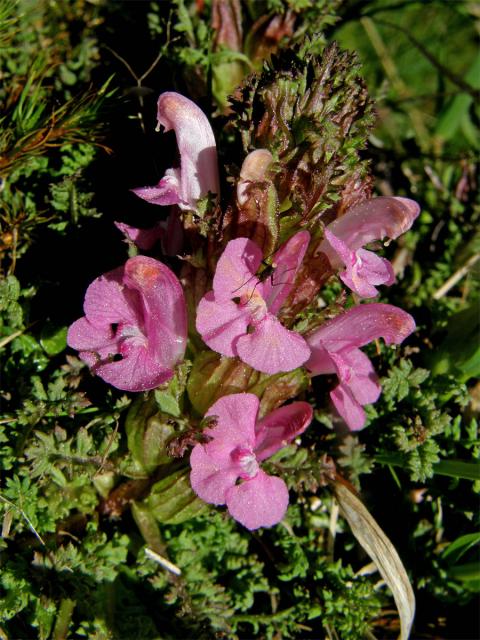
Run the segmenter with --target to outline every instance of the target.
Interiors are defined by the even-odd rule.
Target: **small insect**
[[[260,263],[264,266],[259,275],[253,274],[243,283],[231,292],[234,294],[246,285],[254,278],[258,278],[258,280],[255,284],[252,290],[247,302],[250,302],[255,292],[256,287],[260,283],[265,283],[269,278],[273,287],[281,286],[286,284],[290,284],[288,280],[280,281],[277,281],[276,275],[277,276],[282,279],[284,275],[290,271],[294,271],[296,267],[291,267],[282,271],[281,274],[276,274],[279,267],[278,263],[273,262],[269,265],[266,261],[268,257]]]
[[[102,358],[98,352],[91,351],[90,353],[94,356],[95,360],[94,364],[90,366],[90,371],[95,374],[98,368],[106,364],[109,364],[123,360],[123,355],[119,353],[113,354],[109,354],[106,357]]]

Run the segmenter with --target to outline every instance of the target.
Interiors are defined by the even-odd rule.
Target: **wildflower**
[[[335,373],[341,383],[329,394],[334,405],[351,430],[360,430],[365,422],[365,413],[361,405],[376,402],[382,390],[370,359],[359,348],[382,336],[387,344],[400,344],[415,328],[415,322],[408,313],[392,305],[377,303],[372,303],[351,308],[308,334],[306,339],[311,349],[311,356],[305,366],[314,375]]]
[[[312,418],[312,409],[307,402],[296,402],[275,410],[262,419],[258,421],[259,400],[255,395],[246,393],[223,396],[210,408],[206,415],[216,417],[216,426],[203,431],[211,440],[206,444],[197,444],[192,451],[190,461],[192,470],[190,477],[192,488],[202,500],[215,505],[226,505],[232,517],[251,530],[275,525],[284,517],[289,501],[287,486],[282,479],[267,474],[260,468],[260,463],[288,444],[306,429]]]
[[[158,241],[162,240],[165,234],[165,222],[159,222],[151,228],[145,229],[137,228],[121,222],[114,222],[115,225],[120,232],[124,234],[125,237],[143,251],[147,251],[153,248],[153,247]]]
[[[310,350],[302,336],[286,328],[281,324],[276,315],[293,287],[295,277],[305,254],[311,236],[306,230],[296,234],[278,250],[273,258],[274,271],[264,283],[255,275],[262,261],[262,252],[256,244],[247,238],[238,238],[229,242],[218,262],[213,282],[213,289],[204,296],[198,305],[196,326],[204,341],[214,351],[229,357],[237,356],[244,362],[259,371],[270,374],[290,371],[302,365],[309,358]]]
[[[94,280],[87,290],[84,303],[85,316],[74,322],[69,328],[67,340],[69,346],[80,351],[80,356],[89,366],[93,372],[107,382],[120,389],[130,391],[141,391],[153,388],[173,377],[173,367],[184,357],[187,329],[186,308],[182,289],[177,277],[164,265],[150,257],[138,256],[128,260],[125,265],[107,273]]]
[[[219,195],[219,185],[216,146],[212,129],[206,116],[197,105],[187,98],[175,92],[166,92],[160,95],[158,102],[158,127],[163,126],[166,132],[173,129],[176,135],[180,156],[180,168],[170,168],[156,186],[132,189],[135,194],[151,203],[161,205],[178,205],[180,209],[197,211],[197,200],[210,192]]]
[[[345,214],[328,225],[325,231],[325,237],[317,249],[317,253],[322,252],[326,254],[333,268],[339,268],[343,265],[346,269],[338,275],[352,291],[365,298],[377,296],[376,285],[384,284],[388,286],[396,282],[392,267],[389,261],[361,247],[371,242],[386,237],[394,239],[409,229],[419,213],[419,205],[411,199],[396,197],[378,197],[361,203],[348,210]]]
[[[121,222],[114,222],[115,226],[125,237],[142,251],[150,251],[159,241],[165,255],[175,255],[181,252],[183,237],[183,231],[180,220],[177,215],[171,213],[166,220],[157,222],[153,227],[145,229],[137,228]]]

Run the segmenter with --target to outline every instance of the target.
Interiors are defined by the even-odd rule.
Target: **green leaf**
[[[185,361],[178,366],[173,377],[164,388],[156,389],[154,393],[155,400],[162,412],[177,418],[181,416],[183,407],[183,396],[186,388],[187,380],[191,365],[189,361]]]
[[[434,473],[437,474],[453,477],[459,479],[475,480],[480,480],[480,463],[465,462],[458,460],[442,460],[434,465]]]
[[[468,534],[461,536],[451,543],[442,553],[442,557],[451,564],[455,564],[459,559],[473,547],[478,544],[480,544],[480,532],[476,532],[474,533]]]
[[[435,474],[453,477],[459,479],[475,480],[480,480],[480,463],[474,462],[466,462],[458,460],[441,460],[433,464],[433,473]],[[386,454],[379,454],[375,456],[375,460],[381,464],[390,465],[401,467],[405,467],[405,457],[401,455],[392,453]]]
[[[473,562],[467,564],[459,565],[449,568],[448,573],[449,577],[462,582],[465,583],[465,587],[474,592],[480,592],[480,562]]]
[[[465,93],[461,93],[455,97],[441,114],[440,113],[435,131],[436,135],[445,140],[449,140],[454,137],[458,130],[463,124],[465,119],[469,119],[469,110],[473,100],[471,95]],[[480,51],[466,74],[465,80],[475,88],[480,88]],[[478,139],[476,139],[476,146],[478,149]]]
[[[66,339],[68,327],[60,327],[56,326],[51,323],[46,323],[42,330],[40,338],[40,344],[48,355],[53,356],[57,355],[66,349],[67,343]]]
[[[154,485],[149,496],[144,502],[156,519],[160,522],[167,524],[179,524],[205,511],[209,508],[207,504],[199,499],[194,493],[191,488],[189,478],[189,469],[181,469],[162,479]]]
[[[143,397],[139,397],[131,406],[127,415],[125,425],[129,450],[140,469],[147,475],[154,471],[156,467],[171,460],[166,452],[166,446],[168,442],[175,433],[175,428],[162,413],[158,411],[155,397],[151,394],[146,401]]]
[[[480,343],[477,338],[480,333],[480,316],[478,310],[478,300],[474,304],[451,317],[448,323],[446,338],[434,352],[431,358],[432,375],[442,375],[451,373],[457,376],[461,382],[466,382],[471,378],[480,376]]]

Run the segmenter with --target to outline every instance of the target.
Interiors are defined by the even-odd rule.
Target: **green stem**
[[[67,638],[68,630],[75,605],[75,601],[66,598],[61,601],[52,637],[52,640],[63,640]]]
[[[277,612],[273,614],[269,614],[259,615],[261,614],[253,615],[244,614],[233,616],[232,615],[232,619],[236,622],[248,622],[252,624],[261,623],[269,623],[283,620],[289,616],[293,612],[295,608],[291,606],[290,608]]]

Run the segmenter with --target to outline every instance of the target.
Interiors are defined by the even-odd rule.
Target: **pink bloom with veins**
[[[74,322],[69,328],[67,340],[69,346],[80,351],[80,356],[96,375],[117,388],[129,391],[142,391],[154,388],[173,377],[175,365],[181,361],[185,352],[187,329],[186,307],[181,286],[175,275],[164,265],[155,259],[143,256],[138,256],[128,260],[125,265],[98,277],[87,289],[84,304],[85,316]]]
[[[365,422],[365,414],[362,405],[376,402],[382,390],[370,359],[359,348],[381,337],[389,344],[399,344],[415,330],[415,323],[412,317],[404,311],[392,305],[377,303],[372,303],[353,307],[306,335],[306,339],[311,349],[311,356],[305,366],[313,375],[328,374],[337,374],[340,384],[329,394],[334,405],[351,430],[360,430]]]
[[[361,247],[371,242],[385,238],[395,239],[410,228],[420,211],[418,204],[411,199],[396,197],[378,197],[361,203],[350,209],[345,214],[328,225],[325,230],[325,238],[320,244],[317,252],[322,252],[326,254],[333,268],[346,268],[338,275],[350,289],[362,297],[375,297],[378,293],[376,285],[384,284],[388,286],[395,282],[395,275],[389,261]]]
[[[301,264],[311,237],[307,231],[300,231],[287,241],[275,254],[272,261],[274,268],[273,274],[263,282],[255,275],[262,262],[262,250],[248,238],[238,238],[229,242],[218,262],[213,282],[213,289],[202,298],[197,309],[196,327],[205,343],[216,352],[229,357],[238,357],[244,362],[259,371],[270,374],[290,371],[302,365],[310,356],[310,349],[301,335],[284,327],[276,316],[293,287],[296,274]]]
[[[158,127],[163,126],[166,132],[173,129],[176,135],[180,156],[180,167],[168,169],[164,176],[156,186],[132,189],[134,193],[150,203],[160,205],[177,205],[182,209],[195,211],[197,207],[197,200],[210,192],[219,195],[219,183],[216,144],[212,129],[206,116],[197,105],[187,98],[175,92],[166,92],[160,95],[158,102]]]
[[[190,479],[193,490],[203,500],[214,505],[226,505],[232,517],[251,530],[275,525],[285,516],[289,500],[287,486],[282,479],[266,474],[261,468],[260,463],[291,442],[307,428],[312,418],[312,408],[307,402],[296,402],[275,410],[261,420],[257,420],[259,401],[255,395],[246,393],[223,396],[210,408],[206,415],[217,417],[216,427],[205,429],[204,434],[212,439],[206,444],[197,444],[192,451],[190,459],[191,469]]]

